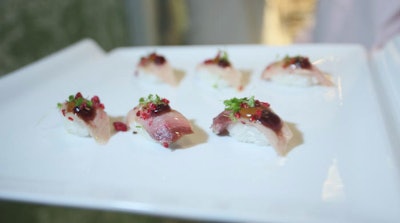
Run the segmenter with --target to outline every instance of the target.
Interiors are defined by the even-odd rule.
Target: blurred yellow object
[[[303,36],[306,31],[314,26],[314,16],[317,0],[266,0],[264,12],[262,39],[262,43],[272,45],[283,45],[290,44],[294,42],[302,42]]]

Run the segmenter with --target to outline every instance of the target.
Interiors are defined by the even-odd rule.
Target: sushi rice
[[[270,143],[266,136],[260,132],[257,128],[251,125],[242,124],[241,122],[237,122],[235,123],[230,125],[227,129],[229,133],[230,136],[241,142],[250,143],[252,143],[261,146],[266,146],[270,145]]]
[[[316,77],[314,77],[306,75],[296,74],[296,75],[289,73],[281,73],[283,74],[275,75],[270,77],[271,81],[281,84],[285,85],[303,87],[307,87],[318,84],[318,81]]]
[[[90,135],[89,129],[84,121],[71,113],[67,113],[65,116],[64,121],[64,125],[66,130],[71,134],[83,137],[89,137]],[[71,120],[72,118],[72,122]]]

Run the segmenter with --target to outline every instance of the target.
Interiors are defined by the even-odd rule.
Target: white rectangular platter
[[[399,166],[396,162],[387,129],[383,121],[383,112],[378,103],[379,92],[375,88],[365,51],[357,45],[303,45],[283,47],[271,47],[259,45],[226,46],[147,47],[119,48],[107,54],[87,43],[42,62],[41,66],[28,67],[20,72],[0,79],[0,198],[34,202],[132,212],[204,220],[294,222],[392,222],[400,220],[400,203]],[[87,98],[98,94],[108,114],[115,117],[124,115],[138,103],[139,98],[152,93],[169,99],[171,107],[185,115],[192,123],[195,133],[179,141],[172,151],[129,131],[115,134],[106,145],[99,145],[91,138],[82,138],[66,133],[62,117],[55,106],[80,90]],[[215,136],[210,128],[213,118],[224,109],[223,100],[233,97],[254,96],[260,100],[269,102],[273,110],[288,123],[294,134],[287,157],[278,157],[272,148],[237,142],[233,138]],[[329,73],[335,83],[334,87],[313,86],[308,88],[284,86],[260,80],[261,71],[271,62],[286,55],[307,55],[320,69]],[[242,92],[229,89],[217,89],[198,80],[195,67],[204,60],[215,56],[218,50],[226,50],[233,65],[249,75],[249,81]],[[133,74],[140,57],[154,51],[165,56],[175,68],[185,74],[178,87],[144,82]]]

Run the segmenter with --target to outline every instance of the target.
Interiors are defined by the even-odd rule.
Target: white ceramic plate
[[[19,74],[0,79],[0,143],[0,198],[135,212],[207,220],[245,221],[314,222],[387,222],[400,220],[398,165],[394,162],[393,153],[377,98],[379,94],[374,87],[365,52],[361,47],[352,45],[307,45],[284,47],[250,46],[204,46],[121,48],[106,54],[96,49],[80,51],[63,63],[62,56],[58,55],[57,63],[42,69],[32,67]],[[169,99],[173,108],[178,110],[191,120],[196,134],[180,140],[175,150],[170,150],[130,132],[115,134],[106,145],[98,145],[92,138],[80,138],[66,133],[55,105],[80,90],[86,96],[99,95],[109,115],[122,117],[137,103],[140,97],[153,93]],[[289,123],[295,135],[291,145],[292,150],[285,159],[278,157],[272,148],[240,143],[229,137],[217,137],[209,129],[213,118],[224,108],[222,100],[234,97],[253,96],[261,100],[269,102],[276,113]],[[287,54],[292,55],[300,54],[308,56],[323,70],[331,74],[336,86],[331,88],[323,87],[301,88],[282,86],[260,80],[259,76],[267,64]],[[218,49],[227,50],[234,66],[251,74],[250,82],[241,93],[226,89],[218,90],[198,81],[195,75],[195,66],[205,59],[215,56]],[[163,84],[155,85],[141,82],[133,75],[135,66],[140,57],[155,50],[165,56],[175,68],[186,73],[177,89]]]

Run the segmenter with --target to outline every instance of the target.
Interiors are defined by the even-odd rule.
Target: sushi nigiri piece
[[[310,62],[307,57],[300,56],[296,56],[292,57],[286,56],[283,60],[272,63],[265,68],[260,78],[267,80],[276,82],[281,84],[297,86],[301,86],[305,87],[314,85],[331,86],[335,84],[330,80],[328,75],[323,72]]]
[[[161,98],[157,95],[150,94],[147,98],[141,97],[138,105],[128,112],[127,119],[127,124],[138,130],[138,132],[148,135],[151,139],[156,141],[163,145],[167,149],[171,144],[175,142],[185,135],[193,133],[192,128],[190,123],[182,114],[175,110],[171,109],[168,99]]]
[[[232,87],[240,91],[243,89],[242,80],[244,75],[240,71],[233,67],[232,63],[229,61],[227,52],[223,51],[219,51],[215,57],[211,59],[208,59],[201,63],[197,67],[197,71],[199,74],[200,78],[209,83],[214,87],[219,88]]]
[[[292,132],[288,126],[278,115],[273,112],[268,103],[255,100],[253,96],[249,98],[245,97],[246,98],[234,98],[224,101],[225,110],[215,117],[211,127],[213,132],[218,135],[229,135],[242,142],[252,143],[264,146],[271,145],[279,156],[284,156],[289,152],[288,143],[293,136]]]
[[[172,67],[165,57],[154,52],[148,55],[141,58],[136,68],[135,75],[139,77],[147,77],[148,80],[155,82],[164,82],[173,86],[178,86],[178,79],[176,76]]]
[[[99,144],[106,144],[111,136],[110,122],[110,118],[104,110],[104,105],[100,101],[99,97],[97,96],[92,97],[91,100],[85,99],[79,91],[75,96],[71,94],[68,99],[63,103],[58,103],[58,107],[61,113],[65,119],[64,123],[66,128],[69,133],[80,136],[86,137],[90,136],[94,138]]]

